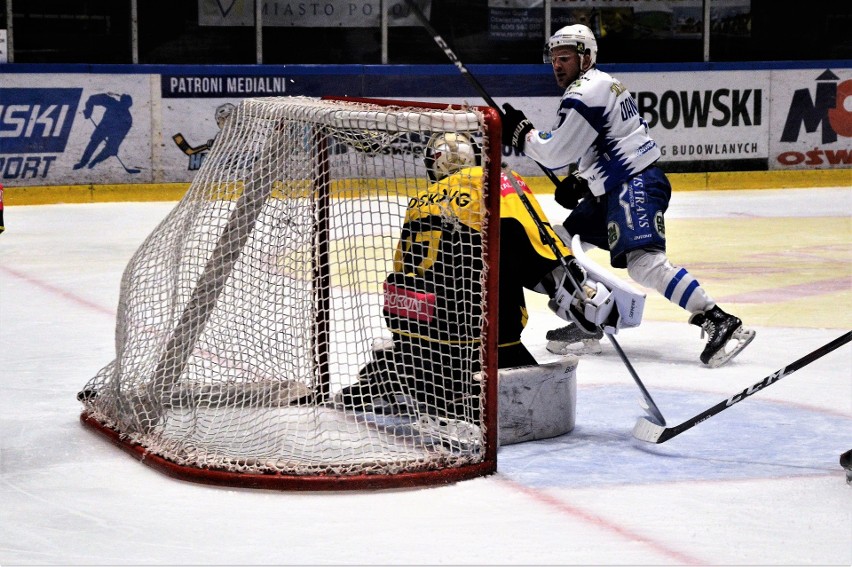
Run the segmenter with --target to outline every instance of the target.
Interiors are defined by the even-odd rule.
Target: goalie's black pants
[[[399,394],[410,397],[417,401],[421,410],[437,416],[476,422],[480,419],[480,404],[481,384],[474,376],[481,370],[479,345],[456,345],[395,336],[393,350],[380,355],[360,371],[360,378],[368,380],[373,386],[374,394],[384,396]],[[535,359],[521,342],[501,346],[498,352],[498,368],[506,368],[536,364]]]

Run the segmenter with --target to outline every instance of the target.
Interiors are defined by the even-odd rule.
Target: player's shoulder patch
[[[575,93],[583,87],[583,81],[582,77],[576,80],[569,85],[566,90],[566,94],[571,94]]]
[[[628,89],[619,81],[614,79],[610,86],[610,91],[614,93],[617,98],[619,96]]]

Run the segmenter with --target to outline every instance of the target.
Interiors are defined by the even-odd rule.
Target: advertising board
[[[90,66],[81,66],[85,72],[68,72],[73,66],[26,66],[6,64],[0,86],[0,181],[8,187],[30,186],[189,182],[202,165],[227,113],[244,98],[260,96],[312,96],[335,95],[480,105],[484,102],[452,66],[167,66],[144,72],[131,66],[94,72]],[[723,69],[668,66],[639,71],[635,66],[603,67],[629,89],[663,153],[661,164],[670,171],[725,171],[852,168],[852,62],[822,62],[796,68],[745,68]],[[547,65],[531,66],[488,66],[472,69],[494,99],[521,108],[540,130],[553,127],[560,96]],[[535,163],[506,146],[502,154],[511,167],[526,175],[542,175]]]

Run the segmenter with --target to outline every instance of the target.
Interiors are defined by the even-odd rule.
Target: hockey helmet
[[[591,29],[581,23],[562,27],[553,34],[545,45],[544,54],[544,63],[551,63],[551,53],[554,48],[566,46],[575,47],[580,54],[584,54],[588,53],[590,56],[590,67],[596,64],[597,53],[598,49],[595,37]]]
[[[424,161],[430,181],[436,182],[464,168],[476,166],[481,164],[481,153],[479,147],[471,136],[465,133],[437,133],[431,137],[427,145],[424,156]]]

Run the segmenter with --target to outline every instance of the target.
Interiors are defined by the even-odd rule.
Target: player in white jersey
[[[591,29],[582,25],[572,25],[560,29],[549,39],[545,51],[546,62],[551,63],[557,84],[565,90],[559,105],[555,125],[549,130],[537,130],[520,110],[504,103],[503,142],[518,149],[547,168],[555,170],[576,164],[576,171],[556,186],[556,201],[572,211],[562,224],[570,235],[579,235],[583,241],[610,251],[611,266],[627,269],[629,276],[641,285],[655,290],[690,313],[689,322],[700,327],[710,337],[699,359],[711,367],[721,366],[738,354],[754,338],[754,331],[744,329],[740,319],[723,311],[686,269],[672,265],[666,255],[664,216],[671,197],[671,187],[665,173],[655,165],[661,154],[633,97],[621,82],[596,67],[597,43]],[[574,325],[549,332],[549,350],[557,353],[570,351],[570,345],[584,338],[587,344],[603,337],[600,333],[589,337]]]

